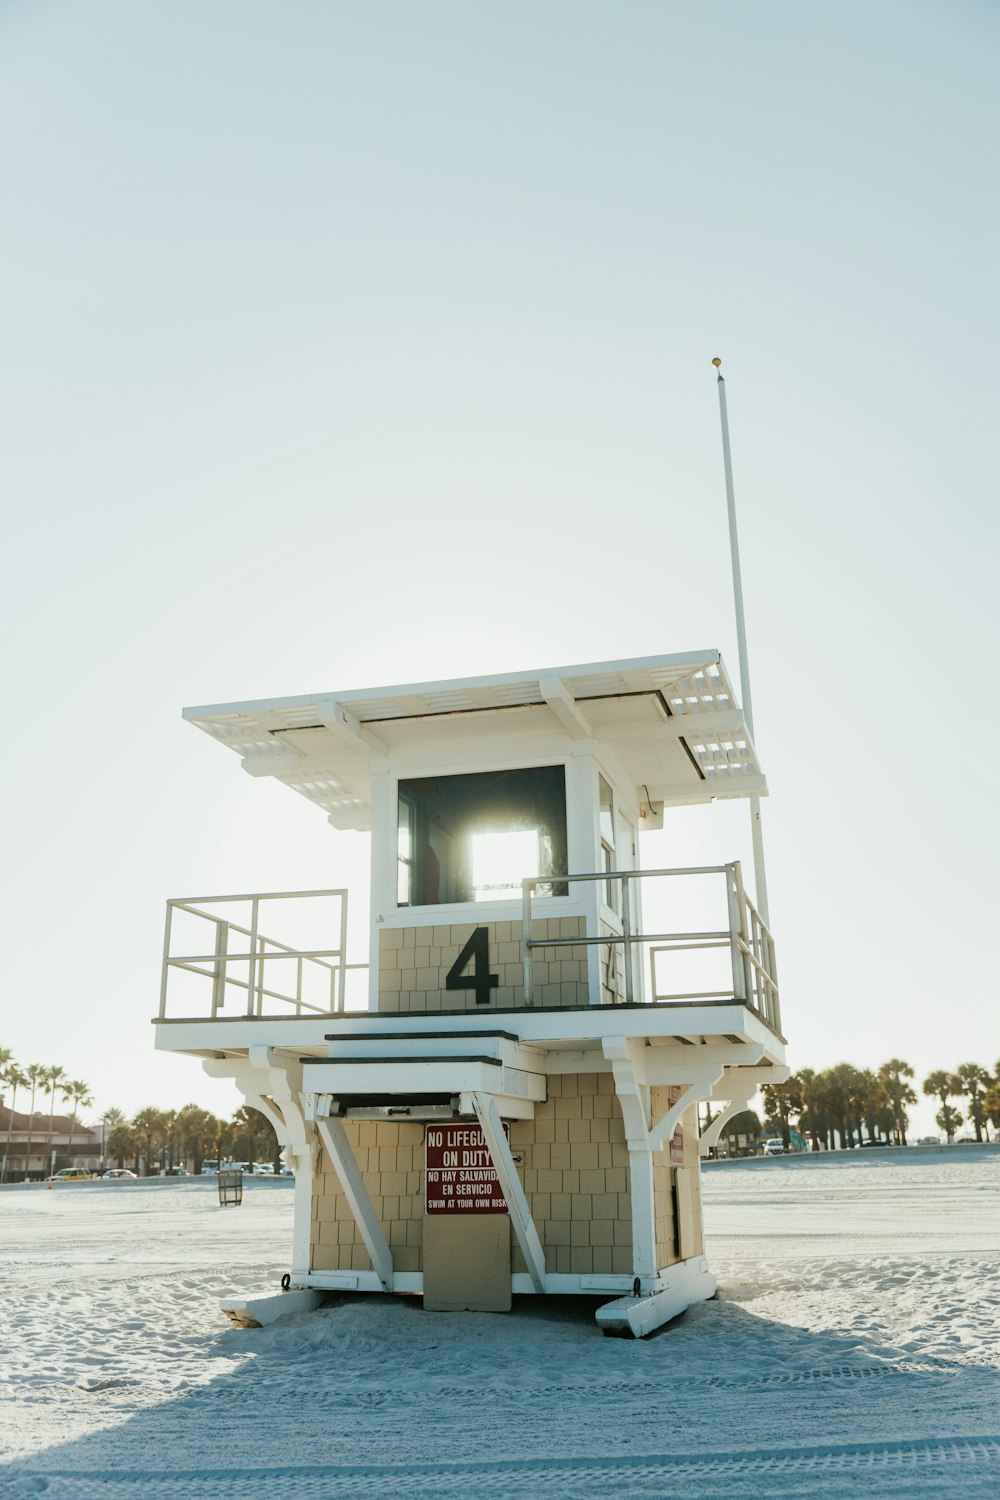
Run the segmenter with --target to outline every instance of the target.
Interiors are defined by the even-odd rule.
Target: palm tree
[[[178,1111],[175,1121],[175,1131],[182,1150],[191,1163],[193,1172],[197,1175],[201,1170],[202,1162],[216,1142],[222,1122],[197,1105],[189,1104]]]
[[[984,1119],[984,1092],[992,1083],[991,1075],[984,1067],[972,1062],[960,1064],[956,1071],[956,1077],[961,1082],[962,1092],[970,1098],[969,1117],[974,1126],[977,1141],[981,1142],[983,1138],[982,1130]]]
[[[242,1105],[234,1112],[233,1121],[240,1133],[233,1142],[235,1146],[245,1134],[247,1140],[247,1153],[250,1165],[250,1171],[254,1172],[254,1162],[268,1158],[274,1163],[280,1161],[281,1148],[272,1124],[261,1112],[252,1106]],[[257,1146],[260,1141],[264,1143],[262,1147]]]
[[[81,1106],[89,1107],[93,1102],[88,1085],[81,1080],[71,1080],[61,1087],[64,1097],[73,1101],[73,1111],[71,1119],[67,1152],[67,1157],[71,1159],[73,1137],[76,1129],[78,1111]]]
[[[948,1144],[952,1143],[955,1133],[963,1118],[960,1112],[949,1105],[945,1103],[935,1116],[936,1123],[946,1133]]]
[[[818,1151],[826,1144],[823,1087],[823,1076],[811,1068],[807,1067],[798,1069],[797,1075],[799,1079],[803,1103],[803,1110],[799,1119],[799,1130],[810,1139],[810,1150]]]
[[[1000,1131],[1000,1083],[991,1083],[985,1094],[983,1102],[984,1112],[996,1130]]]
[[[906,1080],[914,1078],[914,1070],[908,1063],[898,1058],[893,1058],[879,1067],[879,1074],[889,1095],[893,1117],[893,1125],[897,1144],[906,1146],[906,1129],[908,1120],[905,1105],[917,1103],[917,1094]]]
[[[147,1106],[133,1117],[131,1127],[138,1149],[144,1160],[144,1175],[150,1175],[150,1168],[163,1143],[167,1116],[165,1112],[152,1106]]]
[[[177,1118],[178,1112],[174,1110],[163,1111],[163,1141],[166,1148],[167,1156],[166,1164],[169,1171],[175,1166],[175,1159],[177,1132]]]
[[[922,1086],[923,1092],[926,1096],[936,1096],[940,1101],[942,1109],[948,1108],[948,1098],[961,1092],[960,1080],[941,1068],[930,1073],[924,1081]]]
[[[842,1148],[853,1149],[855,1121],[858,1111],[858,1098],[862,1080],[858,1071],[852,1064],[844,1062],[826,1070],[831,1099],[831,1114],[833,1126],[839,1133]]]
[[[785,1151],[790,1150],[790,1118],[792,1114],[798,1115],[803,1107],[799,1080],[794,1075],[783,1083],[762,1085],[761,1091],[765,1104],[767,1122],[773,1122],[780,1131]]]
[[[48,1130],[46,1142],[46,1156],[51,1158],[51,1148],[55,1100],[56,1093],[66,1076],[65,1070],[56,1064],[44,1070],[44,1082],[45,1088],[49,1095],[50,1108]]]
[[[136,1141],[130,1126],[123,1119],[115,1122],[108,1133],[106,1141],[107,1151],[117,1162],[118,1167],[124,1167],[126,1155],[137,1154]]]
[[[215,1151],[220,1164],[225,1160],[230,1159],[235,1140],[236,1131],[234,1126],[229,1122],[220,1119],[216,1121]]]
[[[880,1118],[884,1123],[888,1096],[884,1080],[870,1069],[863,1069],[859,1074],[858,1089],[863,1119],[868,1131],[868,1139],[873,1142],[879,1138],[879,1128]]]
[[[101,1155],[102,1171],[106,1164],[106,1152],[108,1135],[113,1128],[125,1123],[125,1114],[115,1106],[106,1109],[100,1118],[102,1126],[102,1140]]]
[[[11,1088],[11,1098],[9,1107],[7,1131],[3,1168],[2,1180],[6,1181],[9,1168],[13,1125],[14,1107],[18,1088],[27,1086],[29,1081],[26,1074],[12,1058],[8,1057],[1,1075],[2,1081]]]
[[[30,1180],[30,1155],[33,1130],[35,1097],[38,1087],[44,1083],[47,1075],[47,1071],[43,1064],[29,1064],[25,1070],[26,1076],[25,1086],[30,1086],[31,1094],[24,1169],[25,1181]]]
[[[836,1121],[837,1090],[829,1068],[812,1077],[809,1083],[809,1117],[811,1121],[814,1145],[820,1142],[828,1150],[833,1149],[835,1144],[833,1131]]]

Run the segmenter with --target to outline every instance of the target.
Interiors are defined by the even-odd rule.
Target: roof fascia
[[[567,678],[616,673],[621,676],[656,669],[678,669],[678,676],[685,676],[700,668],[721,664],[721,654],[716,648],[699,652],[690,652],[526,670],[509,673],[402,684],[329,693],[298,695],[185,707],[181,716],[192,722],[241,713],[250,716],[272,710],[307,707],[323,703],[337,702],[348,707],[393,696],[423,696],[462,687],[495,687],[518,683],[527,679],[562,679],[564,686]]]

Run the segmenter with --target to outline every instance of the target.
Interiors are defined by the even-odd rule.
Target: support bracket
[[[490,1096],[472,1091],[470,1098],[478,1120],[509,1210],[512,1224],[536,1291],[545,1291],[545,1267],[544,1252],[513,1159],[495,1102]]]

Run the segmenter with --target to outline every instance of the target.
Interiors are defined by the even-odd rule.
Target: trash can
[[[217,1175],[219,1202],[220,1206],[237,1205],[242,1204],[243,1186],[243,1173],[241,1169],[235,1170],[219,1171]]]

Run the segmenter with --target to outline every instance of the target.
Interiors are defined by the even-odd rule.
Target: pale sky
[[[193,1062],[152,1053],[164,900],[171,895],[339,884],[356,869],[358,843],[284,788],[243,776],[237,760],[180,720],[181,706],[716,647],[738,674],[712,356],[726,361],[757,738],[772,794],[764,806],[770,900],[792,1066],[909,1058],[918,1072],[1000,1057],[995,951],[997,812],[985,777],[997,732],[996,271],[999,11],[989,3],[609,3],[284,0],[7,0],[0,8],[0,466],[6,503],[3,968],[0,1046],[91,1081],[97,1109],[197,1101],[225,1113],[236,1101]],[[644,855],[648,865],[749,856],[745,808],[678,814]]]

